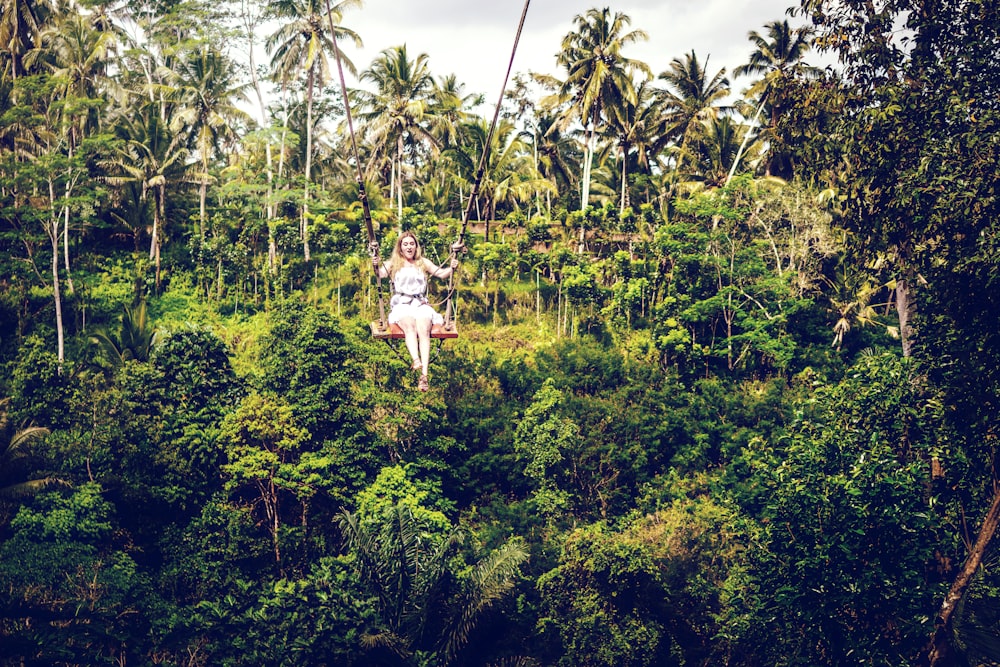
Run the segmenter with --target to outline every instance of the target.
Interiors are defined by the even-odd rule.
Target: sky
[[[563,73],[555,61],[563,37],[574,28],[573,18],[595,8],[624,13],[632,19],[629,29],[645,31],[650,39],[630,45],[623,55],[646,62],[656,76],[667,69],[671,61],[693,51],[711,76],[724,66],[736,94],[751,82],[748,78],[733,80],[732,69],[746,62],[753,47],[747,36],[751,29],[765,35],[765,23],[787,19],[794,28],[802,20],[786,16],[786,9],[797,0],[620,0],[616,3],[587,0],[531,0],[510,75],[529,71],[562,77]],[[355,30],[364,42],[363,50],[341,41],[343,51],[360,70],[366,69],[382,50],[405,44],[411,61],[420,53],[427,54],[429,68],[435,79],[453,73],[466,87],[465,94],[484,94],[491,109],[499,98],[524,4],[523,0],[364,0],[363,7],[346,11],[342,24]]]

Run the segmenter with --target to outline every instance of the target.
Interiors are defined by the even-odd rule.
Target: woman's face
[[[414,260],[417,248],[417,242],[413,237],[407,236],[402,239],[400,245],[401,255],[408,260]]]

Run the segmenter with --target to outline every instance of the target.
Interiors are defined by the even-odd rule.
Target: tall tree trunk
[[[50,202],[49,209],[50,213],[47,231],[50,238],[52,256],[51,263],[52,283],[56,322],[57,342],[57,355],[60,374],[65,358],[64,331],[59,276],[59,217],[55,211],[55,188],[51,177],[48,182]]]
[[[309,195],[311,178],[312,156],[312,118],[314,82],[314,66],[308,71],[307,102],[307,123],[306,132],[307,136],[306,149],[305,178],[301,219],[301,234],[303,245],[304,261],[310,261],[310,254],[308,234]]]
[[[754,119],[750,127],[747,128],[736,155],[726,178],[725,185],[728,185],[735,173],[748,143],[753,133],[753,129],[759,121],[760,116],[763,111],[768,94],[766,91],[762,96],[761,101],[755,113]]]
[[[899,333],[904,357],[910,357],[912,353],[914,333],[912,327],[911,322],[916,306],[911,290],[911,285],[909,279],[901,276],[896,282],[895,297],[895,302],[899,323]]]
[[[268,264],[269,272],[273,275],[276,271],[276,243],[271,223],[275,216],[275,208],[273,200],[274,182],[273,159],[269,128],[268,117],[254,58],[255,42],[254,31],[257,21],[248,11],[246,1],[242,5],[242,14],[247,31],[249,63],[249,68],[252,84],[257,97],[260,114],[261,127],[265,129],[264,142],[265,146],[267,186],[265,204],[265,215],[268,232]]]
[[[623,148],[621,175],[621,192],[619,213],[623,214],[629,202],[627,183],[627,150]]]
[[[578,254],[582,254],[584,250],[585,238],[585,229],[586,211],[589,204],[589,192],[593,158],[592,141],[592,129],[588,128],[585,142],[584,168],[581,197],[581,211],[584,215],[581,219],[581,224],[578,242]]]
[[[199,238],[203,245],[205,240],[207,187],[208,184],[207,161],[203,160],[203,171],[201,181],[199,188]]]
[[[63,209],[64,220],[63,229],[63,240],[64,264],[67,277],[67,288],[70,295],[74,293],[74,287],[71,276],[70,267],[69,238],[69,222],[70,218],[69,199],[72,192],[74,180],[72,172],[72,168],[70,166],[64,193],[66,200]],[[70,136],[68,154],[71,164],[73,157],[73,147],[74,143],[71,130]]]
[[[63,206],[63,244],[64,266],[67,277],[67,288],[70,295],[74,293],[74,287],[71,276],[70,267],[69,240],[69,228],[70,212],[68,204]],[[70,186],[67,182],[66,191],[66,197],[69,198],[70,192]]]
[[[288,129],[288,115],[287,99],[283,99],[284,119],[280,135],[278,163],[277,170],[277,178],[279,183],[284,176],[284,172],[286,148],[286,144]],[[279,262],[276,244],[276,241],[273,236],[273,231],[269,230],[269,252],[272,258],[272,275],[276,275]],[[283,96],[287,92],[283,91]]]
[[[162,228],[165,224],[165,185],[161,184],[155,188],[154,195],[155,199],[154,206],[155,211],[154,216],[154,224],[151,245],[151,252],[150,259],[154,261],[155,269],[155,285],[158,292],[161,278],[161,248],[160,235],[163,233]]]
[[[401,231],[403,219],[403,172],[402,168],[404,151],[404,147],[402,134],[397,138],[396,156],[396,167],[398,172],[396,180],[396,185],[397,189],[396,193],[397,199],[398,223]]]
[[[151,232],[151,237],[149,253],[149,258],[152,262],[158,254],[158,240],[160,221],[159,186],[155,186],[153,194],[154,199],[153,222],[153,226]]]

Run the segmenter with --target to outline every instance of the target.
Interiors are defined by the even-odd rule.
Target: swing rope
[[[475,180],[464,210],[461,227],[457,239],[452,245],[448,262],[457,257],[457,253],[465,249],[465,237],[472,209],[477,200],[479,190],[492,146],[492,142],[510,75],[512,70],[518,45],[523,29],[530,1],[525,0],[519,22],[499,98],[495,108],[493,117],[476,173]],[[455,292],[454,270],[449,278],[447,295],[445,299],[444,329],[451,330],[455,327],[452,320],[452,298]]]
[[[380,257],[380,246],[375,236],[368,199],[364,183],[362,163],[357,144],[342,63],[330,0],[325,0],[333,47],[350,139],[357,170],[358,197],[361,202],[368,241],[368,247],[374,268]],[[478,193],[488,160],[494,135],[507,86],[530,2],[525,0],[500,94],[478,166],[474,183],[463,214],[462,223],[457,239],[451,246],[448,262],[449,266],[459,251],[465,249],[464,239],[473,207],[478,197]],[[449,278],[447,295],[445,301],[444,329],[454,331],[452,298],[455,292],[454,270]],[[375,269],[379,310],[378,328],[382,331],[388,330],[380,270]]]
[[[373,268],[381,256],[379,244],[375,236],[369,203],[364,181],[364,177],[361,159],[357,144],[342,62],[331,8],[330,0],[326,0],[327,17],[329,22],[341,93],[344,104],[348,130],[357,171],[358,196],[362,206],[363,218],[367,232],[368,248]],[[383,331],[387,329],[388,325],[386,316],[381,274],[380,270],[374,269],[376,277],[379,312],[378,328]]]

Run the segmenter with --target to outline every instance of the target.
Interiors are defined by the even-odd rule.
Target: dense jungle
[[[646,63],[628,54],[655,31],[609,6],[568,17],[554,77],[515,71],[498,104],[422,54],[389,44],[371,63],[351,62],[352,26],[360,1],[0,0],[0,665],[561,667],[907,665],[1000,665],[998,425],[1000,365],[997,163],[1000,156],[1000,8],[989,0],[803,0],[764,25],[746,25],[746,63],[727,73],[695,50]],[[432,301],[453,314],[459,336],[434,342],[427,392],[420,392],[403,345],[372,336],[392,287],[372,267],[408,229],[417,233],[427,257],[442,265],[458,239],[458,268],[450,281],[431,280]]]

